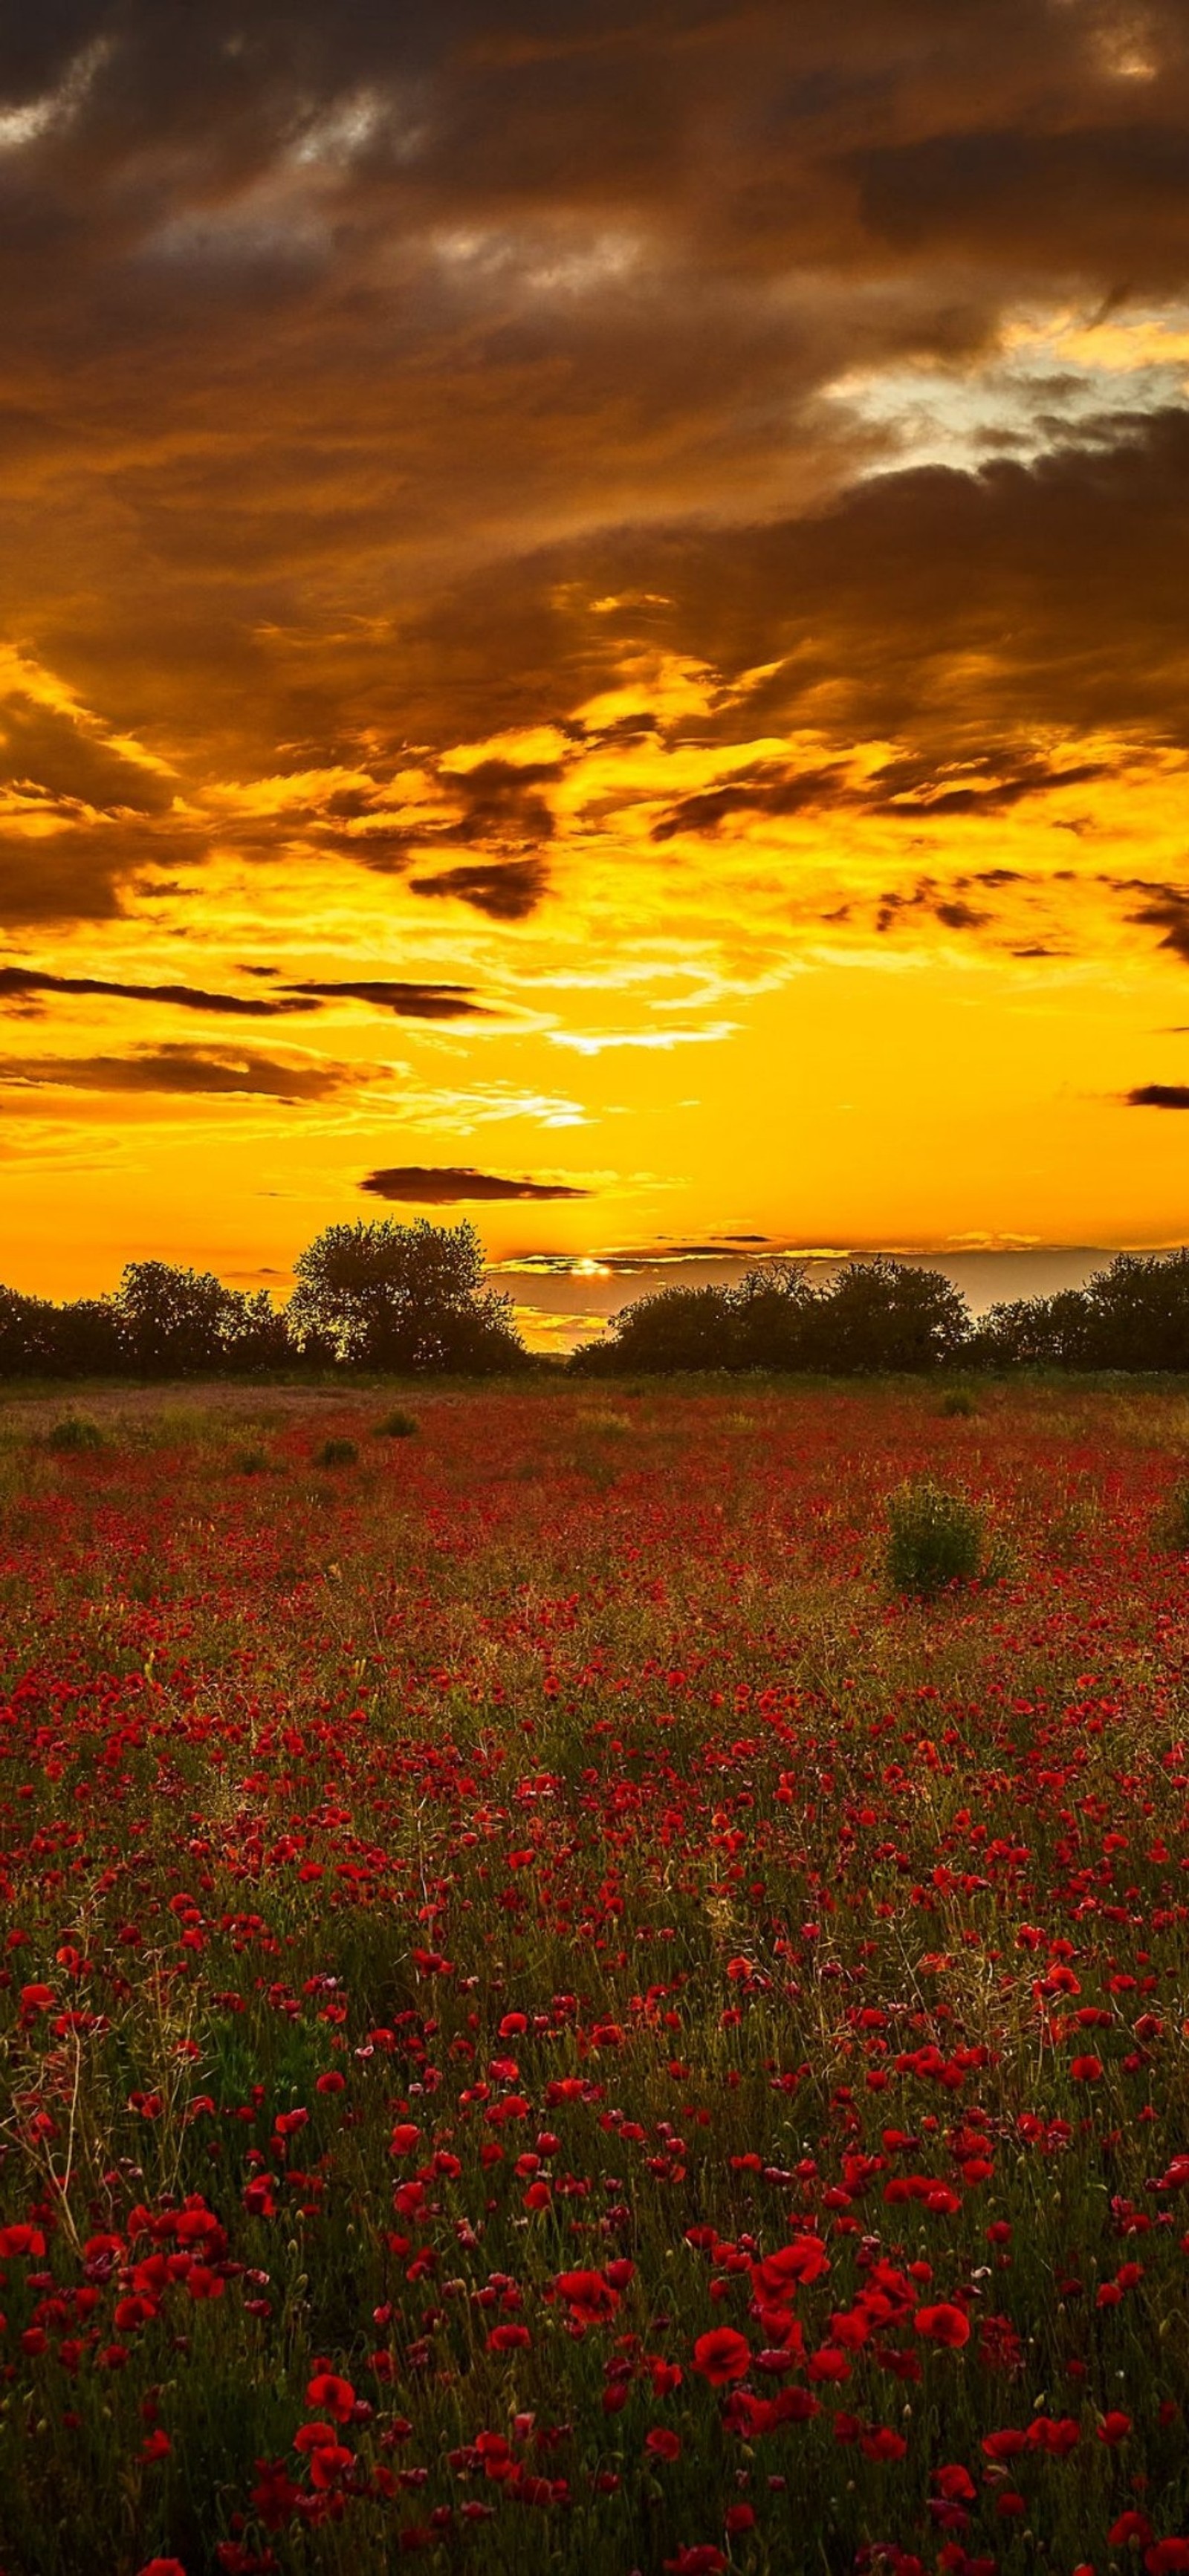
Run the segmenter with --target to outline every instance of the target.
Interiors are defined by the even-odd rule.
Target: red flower
[[[949,2464],[934,2472],[934,2481],[942,2498],[950,2502],[972,2502],[976,2500],[976,2488],[966,2468],[960,2464]]]
[[[751,2351],[746,2339],[734,2329],[723,2327],[710,2330],[696,2340],[693,2351],[693,2366],[714,2386],[726,2385],[745,2376],[751,2365]]]
[[[343,2424],[350,2420],[356,2401],[356,2391],[347,2380],[328,2372],[320,2372],[313,2377],[307,2387],[307,2404],[325,2411],[337,2424]]]
[[[1112,2446],[1126,2439],[1132,2429],[1132,2419],[1122,2411],[1112,2410],[1106,2414],[1098,2428],[1098,2439],[1105,2444]]]
[[[1117,2519],[1106,2536],[1111,2547],[1123,2547],[1133,2540],[1144,2547],[1152,2541],[1152,2527],[1146,2515],[1135,2509],[1127,2509]]]
[[[682,2447],[680,2436],[665,2427],[654,2427],[646,2436],[645,2449],[651,2456],[671,2462],[680,2457]]]
[[[1144,2566],[1150,2576],[1181,2576],[1181,2571],[1189,2570],[1189,2541],[1179,2538],[1169,2538],[1155,2543],[1145,2552]]]
[[[186,2576],[186,2572],[181,2562],[176,2558],[153,2557],[139,2572],[139,2576]]]
[[[518,2324],[501,2324],[492,2329],[487,2338],[487,2350],[494,2352],[505,2352],[529,2348],[531,2344],[531,2336],[527,2328]]]
[[[873,2462],[886,2464],[899,2462],[906,2456],[907,2444],[904,2438],[889,2427],[874,2427],[861,2434],[861,2447],[866,2458]]]
[[[778,2303],[787,2299],[798,2285],[811,2283],[830,2271],[830,2264],[820,2239],[805,2234],[752,2266],[752,2281],[757,2292],[770,2302]]]
[[[1080,2055],[1072,2061],[1070,2068],[1071,2079],[1076,2082],[1091,2083],[1100,2080],[1104,2072],[1102,2062],[1096,2055]]]
[[[620,2305],[620,2295],[602,2273],[594,2270],[576,2270],[558,2275],[554,2286],[558,2294],[566,2303],[571,2315],[586,2325],[609,2322]]]
[[[953,2304],[943,2302],[936,2305],[918,2308],[915,2317],[915,2328],[919,2335],[948,2349],[960,2349],[969,2341],[971,2330],[969,2320],[964,2311]]]
[[[674,2557],[664,2560],[665,2576],[721,2576],[728,2565],[725,2555],[713,2544],[700,2544],[690,2547],[680,2547]]]

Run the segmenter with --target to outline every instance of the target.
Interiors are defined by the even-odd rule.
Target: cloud
[[[466,1167],[434,1167],[408,1166],[375,1170],[359,1184],[362,1190],[383,1200],[421,1205],[440,1205],[470,1202],[575,1200],[589,1197],[590,1191],[579,1186],[489,1174]]]
[[[395,981],[378,977],[336,981],[304,981],[287,988],[294,996],[356,999],[373,1004],[402,1018],[440,1020],[487,1016],[485,1008],[471,997],[471,988],[462,985]],[[286,1007],[301,1007],[296,1000]]]
[[[548,872],[543,862],[533,857],[496,863],[479,862],[459,865],[431,875],[410,878],[410,890],[421,896],[455,896],[495,921],[514,922],[528,918],[542,900],[548,881]]]
[[[298,998],[241,996],[214,992],[182,984],[142,984],[92,977],[64,976],[38,970],[7,966],[0,968],[0,1001],[49,994],[108,997],[165,1005],[211,1014],[265,1018],[285,1015],[315,1006]]]
[[[1162,929],[1165,935],[1157,943],[1160,949],[1171,952],[1184,962],[1189,963],[1189,893],[1171,886],[1144,885],[1130,879],[1123,882],[1119,891],[1143,891],[1151,898],[1127,917],[1137,925],[1149,925]]]
[[[248,1049],[215,1048],[173,1043],[125,1055],[57,1056],[0,1059],[0,1085],[25,1090],[56,1089],[117,1094],[169,1094],[184,1096],[251,1097],[293,1104],[317,1102],[332,1097],[343,1088],[346,1076],[342,1067],[281,1061]]]
[[[1189,1110],[1189,1086],[1151,1083],[1132,1089],[1126,1096],[1126,1105],[1133,1107],[1150,1107],[1164,1110],[1181,1111]]]

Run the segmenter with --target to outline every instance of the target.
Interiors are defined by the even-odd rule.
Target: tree
[[[296,1287],[287,1311],[290,1334],[302,1352],[329,1350],[338,1362],[403,1372],[455,1370],[467,1373],[490,1373],[523,1366],[527,1357],[515,1327],[511,1298],[483,1288],[483,1250],[478,1234],[468,1222],[449,1229],[421,1220],[409,1228],[387,1220],[328,1226],[300,1256],[295,1266]]]
[[[1088,1303],[1083,1292],[1072,1288],[1048,1296],[994,1304],[978,1322],[970,1338],[967,1355],[972,1365],[994,1369],[1046,1366],[1070,1368],[1086,1365],[1089,1319]]]
[[[57,1311],[49,1301],[29,1296],[5,1286],[0,1286],[0,1376],[9,1377],[52,1373],[54,1368],[54,1330]]]
[[[1107,1269],[1093,1274],[1082,1293],[1086,1309],[1086,1364],[1093,1367],[1177,1371],[1189,1370],[1189,1247],[1167,1255],[1118,1254]]]
[[[128,1365],[115,1300],[106,1297],[69,1302],[53,1310],[53,1372],[64,1377],[109,1376],[118,1375]]]
[[[806,1366],[806,1353],[822,1296],[809,1284],[804,1263],[780,1258],[748,1272],[732,1294],[732,1335],[736,1366],[780,1370]]]
[[[214,1275],[155,1261],[127,1264],[112,1302],[126,1362],[136,1374],[152,1377],[187,1377],[215,1372],[225,1364],[228,1330],[235,1316],[236,1298]]]
[[[965,1300],[943,1273],[908,1266],[884,1255],[864,1262],[847,1262],[807,1314],[803,1365],[838,1374],[919,1372],[958,1358],[971,1327]]]
[[[697,1288],[673,1286],[636,1299],[613,1318],[603,1340],[578,1347],[570,1363],[582,1373],[657,1372],[718,1369],[734,1364],[732,1291],[712,1286]]]

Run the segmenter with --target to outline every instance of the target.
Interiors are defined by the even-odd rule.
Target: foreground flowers
[[[991,1422],[939,1422],[920,1395],[658,1397],[612,1412],[595,1397],[477,1396],[424,1406],[419,1443],[369,1450],[367,1417],[334,1418],[362,1455],[330,1500],[307,1460],[329,1425],[282,1419],[264,1432],[272,1473],[239,1481],[223,1434],[32,1462],[0,1547],[5,1655],[0,1713],[0,2026],[6,2106],[0,2149],[0,2571],[72,2576],[83,2561],[125,2576],[297,2576],[320,2566],[374,2576],[398,2555],[531,2572],[563,2550],[592,2571],[765,2569],[816,2533],[855,2576],[1034,2571],[1189,2568],[1189,2484],[1177,2326],[1189,2277],[1184,2001],[1189,1754],[1182,1725],[1189,1573],[1148,1541],[1181,1437],[1160,1399],[1015,1394]],[[939,1447],[1012,1532],[1017,1572],[994,1590],[922,1609],[889,1604],[871,1571],[881,1495]]]

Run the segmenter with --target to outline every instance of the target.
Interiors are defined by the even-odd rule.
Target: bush
[[[974,1579],[980,1572],[984,1557],[985,1529],[983,1514],[965,1494],[949,1491],[927,1478],[904,1484],[888,1501],[889,1534],[885,1554],[885,1568],[896,1590],[924,1597],[935,1595],[949,1585]]]
[[[966,1389],[953,1389],[947,1393],[938,1409],[941,1416],[945,1418],[969,1418],[977,1415],[979,1409],[972,1395]]]
[[[406,1412],[396,1409],[374,1426],[374,1436],[388,1438],[405,1438],[416,1435],[419,1426],[416,1419]]]
[[[99,1424],[90,1418],[79,1416],[67,1416],[55,1424],[47,1434],[46,1446],[54,1452],[67,1453],[97,1450],[106,1445],[105,1436]]]
[[[267,1454],[260,1446],[239,1450],[234,1457],[233,1464],[235,1472],[241,1475],[253,1476],[266,1472],[269,1464]]]
[[[354,1465],[358,1458],[358,1451],[355,1443],[349,1439],[341,1437],[332,1437],[323,1442],[316,1454],[316,1464],[324,1468],[331,1468]]]
[[[1156,1544],[1175,1554],[1189,1554],[1189,1482],[1181,1481],[1171,1491],[1153,1526],[1153,1534]]]

